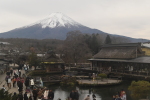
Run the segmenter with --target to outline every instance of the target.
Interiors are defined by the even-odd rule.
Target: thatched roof
[[[63,63],[65,62],[60,58],[54,54],[50,54],[50,53],[46,55],[46,59],[44,61],[45,64],[55,64],[60,63],[58,64]]]
[[[104,45],[101,50],[97,54],[92,57],[95,59],[132,59],[142,55],[144,55],[144,54],[141,49],[139,44],[138,43],[136,44],[118,44],[114,45],[116,44],[110,45]]]

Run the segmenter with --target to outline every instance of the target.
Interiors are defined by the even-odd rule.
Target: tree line
[[[70,31],[72,32],[68,32],[65,40],[51,39],[45,39],[41,40],[35,39],[14,38],[7,38],[9,39],[0,38],[0,41],[4,42],[8,42],[11,43],[9,47],[11,48],[9,49],[17,49],[21,52],[32,52],[34,51],[36,53],[44,53],[48,51],[48,50],[52,50],[56,52],[54,53],[61,54],[62,54],[61,58],[67,63],[82,63],[87,62],[87,60],[97,53],[98,53],[101,48],[102,45],[107,44],[117,43],[121,43],[130,42],[124,38],[120,37],[115,37],[111,35],[108,34],[105,36],[102,35],[97,33],[89,34],[82,33],[79,31]]]

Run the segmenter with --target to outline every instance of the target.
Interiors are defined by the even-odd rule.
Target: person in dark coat
[[[12,100],[17,100],[17,95],[15,91],[13,97],[12,95]]]
[[[21,91],[18,96],[18,99],[16,100],[23,100],[23,96]]]
[[[75,100],[79,100],[79,94],[77,90],[75,90]]]
[[[24,96],[24,100],[28,100],[27,92],[25,92]]]
[[[116,99],[114,100],[120,100],[122,99],[118,96],[120,95],[116,95]]]
[[[93,99],[97,97],[96,96],[94,93],[92,96]]]
[[[23,88],[23,85],[21,81],[19,79],[18,84],[18,86],[19,90],[18,88],[19,93],[22,92]]]
[[[75,98],[75,93],[73,89],[70,94],[70,96],[71,100],[74,100]]]
[[[30,83],[29,78],[28,76],[25,80],[25,81],[26,90],[28,86],[29,88],[29,81]]]
[[[48,98],[49,100],[53,100],[54,96],[54,92],[51,90],[49,90]]]
[[[7,71],[6,74],[8,76],[10,76],[10,71]]]
[[[11,67],[10,72],[11,77],[13,74],[13,69]]]
[[[33,100],[37,100],[38,92],[36,89],[33,89],[32,93],[33,95]]]

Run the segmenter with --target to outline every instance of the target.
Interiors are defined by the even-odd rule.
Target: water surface
[[[120,89],[124,89],[126,92],[127,96],[127,100],[133,100],[130,95],[131,94],[129,90],[128,92],[128,86],[129,86],[131,82],[127,81],[124,81],[122,84],[113,86],[97,87],[77,87],[79,86],[73,87],[67,87],[69,86],[64,87],[58,86],[49,86],[49,89],[52,89],[54,92],[54,96],[55,94],[54,100],[58,100],[58,98],[61,98],[61,100],[66,100],[66,99],[69,95],[72,90],[78,90],[78,91],[80,95],[79,100],[84,100],[84,98],[88,95],[90,95],[91,99],[92,100],[93,100],[92,97],[93,92],[96,96],[96,100],[112,100],[112,95],[116,95],[117,93],[118,92],[122,90]]]

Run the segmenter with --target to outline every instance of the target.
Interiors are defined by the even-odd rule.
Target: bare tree
[[[87,56],[90,55],[90,51],[86,43],[85,42],[83,34],[82,35],[80,31],[72,31],[68,33],[67,36],[66,40],[64,41],[64,45],[62,47],[62,53],[64,54],[64,58],[65,62],[72,63],[84,62],[82,61],[84,60],[85,62],[85,58],[87,61]]]

